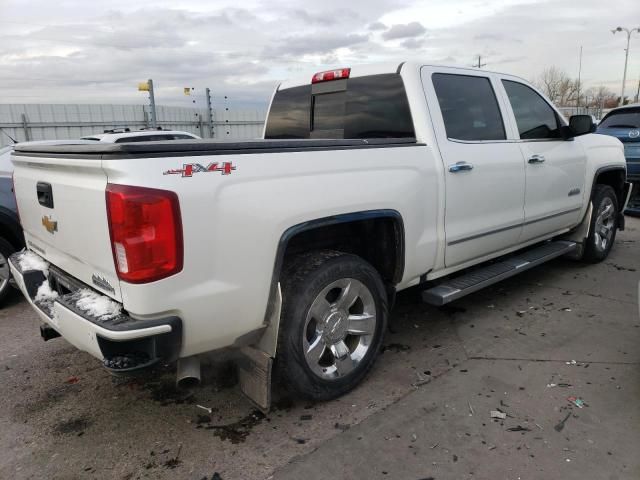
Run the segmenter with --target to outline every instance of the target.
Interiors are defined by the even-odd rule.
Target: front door
[[[494,253],[517,244],[522,230],[524,195],[524,164],[518,143],[508,139],[503,114],[505,107],[502,97],[495,94],[495,78],[489,73],[477,71],[460,74],[458,70],[442,68],[423,67],[421,74],[436,138],[443,163],[445,182],[445,232],[446,238],[445,265],[451,267]]]
[[[526,181],[525,216],[521,242],[534,240],[578,224],[580,212],[584,203],[585,184],[586,153],[580,141],[564,140],[560,135],[561,122],[559,116],[549,103],[532,88],[518,81],[506,78],[501,78],[509,102],[512,108],[520,139],[520,146],[525,163]]]

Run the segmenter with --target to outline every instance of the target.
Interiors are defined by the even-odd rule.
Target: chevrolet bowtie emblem
[[[57,227],[58,223],[57,221],[50,220],[52,219],[46,216],[42,216],[42,224],[46,229],[48,232],[52,234],[57,231]]]

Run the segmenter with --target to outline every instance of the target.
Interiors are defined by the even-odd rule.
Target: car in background
[[[158,129],[145,129],[132,131],[127,128],[105,130],[102,134],[98,134],[81,137],[84,140],[96,141],[108,143],[126,143],[150,141],[186,140],[200,139],[200,137],[191,133],[183,131],[166,130]]]
[[[0,307],[10,291],[10,271],[8,265],[8,259],[11,254],[25,246],[14,195],[12,181],[13,165],[10,158],[15,145],[0,147]],[[86,140],[45,140],[41,141],[23,142],[19,145],[51,145],[88,144],[94,143]]]
[[[640,215],[640,103],[636,103],[613,109],[605,115],[599,124],[597,129],[597,133],[616,137],[623,143],[627,166],[627,179],[634,184],[633,190],[625,214]]]

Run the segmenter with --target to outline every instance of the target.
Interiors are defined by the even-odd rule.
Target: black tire
[[[595,186],[594,192],[592,197],[593,209],[589,230],[589,234],[585,241],[584,250],[582,261],[589,263],[597,263],[603,261],[608,255],[615,241],[618,225],[618,216],[619,210],[618,201],[615,192],[611,186],[599,184]],[[613,210],[612,214],[608,217],[605,229],[610,229],[610,234],[605,246],[601,245],[603,236],[599,228],[600,217],[604,211],[610,204]]]
[[[370,264],[358,256],[335,251],[318,251],[298,256],[286,267],[282,281],[283,305],[274,371],[277,378],[282,385],[293,393],[309,399],[321,401],[332,399],[342,395],[354,388],[366,375],[373,365],[379,352],[387,326],[388,304],[385,287],[379,274]],[[375,305],[374,320],[366,327],[370,334],[366,337],[360,333],[352,335],[347,327],[354,325],[349,321],[356,315],[366,316],[365,305],[369,306],[368,311]],[[322,340],[323,353],[312,370],[311,362],[305,355],[305,342],[309,351],[310,343]],[[310,309],[320,297],[331,307],[330,314],[320,321],[316,320]],[[337,367],[340,359],[332,352],[339,342],[349,347],[348,358],[345,351],[343,359],[348,359],[348,367],[343,375]],[[351,297],[355,291],[363,292],[362,298],[356,297],[355,303],[338,311],[343,292],[348,292],[352,284],[358,286],[351,289]],[[339,335],[341,328],[346,336],[343,340],[331,338],[324,344],[324,336]],[[347,282],[343,291],[336,287],[323,294],[337,282]],[[336,366],[323,367],[322,362],[328,362],[324,358],[333,359]],[[329,301],[331,295],[336,295],[335,304]],[[355,362],[356,351],[363,356]],[[328,379],[327,374],[336,376]],[[369,293],[364,293],[363,285]],[[343,306],[350,302],[344,300]]]
[[[8,269],[8,260],[11,254],[15,253],[15,248],[7,241],[4,238],[0,237],[0,269],[6,272],[9,276],[6,282],[0,277],[0,305],[1,307],[7,297],[13,289],[9,281],[10,275],[10,271]]]

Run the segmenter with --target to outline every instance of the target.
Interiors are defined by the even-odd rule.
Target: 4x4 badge
[[[54,234],[58,229],[57,227],[58,223],[57,221],[53,221],[50,217],[47,217],[46,215],[42,217],[42,224],[49,233]]]
[[[192,177],[194,173],[209,172],[219,172],[223,175],[228,175],[237,168],[230,162],[211,162],[206,167],[200,164],[195,163],[189,164],[183,164],[183,169],[171,169],[163,172],[164,175],[180,174],[183,177]]]

